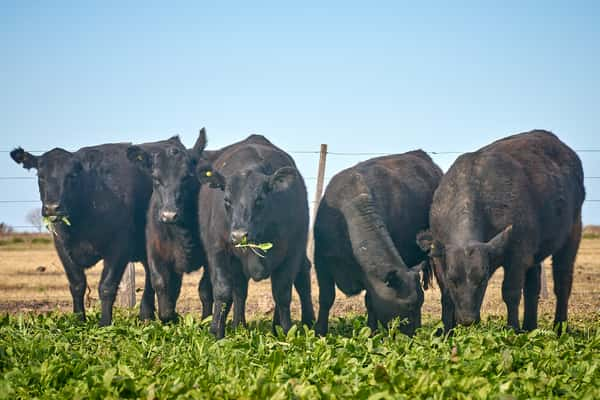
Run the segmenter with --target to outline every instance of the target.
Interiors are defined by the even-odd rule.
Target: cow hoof
[[[151,321],[155,320],[155,315],[153,311],[152,313],[146,312],[140,312],[139,317],[140,320],[143,321]]]

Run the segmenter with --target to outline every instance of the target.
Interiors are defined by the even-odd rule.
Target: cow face
[[[378,320],[386,323],[394,318],[398,317],[404,321],[398,327],[400,331],[407,335],[412,336],[417,328],[421,327],[421,308],[424,301],[424,295],[421,287],[420,276],[419,272],[422,268],[424,263],[410,269],[398,269],[389,273],[384,282],[378,282],[373,280],[369,283],[373,286],[372,294],[367,301],[376,314]]]
[[[79,175],[82,173],[83,167],[82,161],[69,152],[60,148],[56,148],[39,156],[35,156],[25,151],[21,148],[17,148],[10,153],[11,158],[17,163],[22,165],[25,169],[29,170],[33,168],[37,170],[38,182],[40,197],[42,204],[42,215],[48,217],[69,217],[69,213],[70,209],[74,208],[74,193],[77,193]],[[61,222],[61,218],[57,219]]]
[[[223,190],[224,194],[224,200],[223,205],[225,213],[226,223],[229,228],[229,240],[232,246],[244,243],[259,243],[272,240],[265,230],[276,224],[273,215],[274,209],[281,206],[281,199],[280,195],[293,185],[300,179],[298,171],[291,167],[282,167],[270,175],[253,170],[241,171],[226,178],[217,172],[205,167],[200,167],[196,173],[201,183],[209,183],[211,187]],[[247,256],[251,258],[245,265],[246,273],[256,280],[264,279],[269,276],[270,272],[265,262],[260,262],[250,251]]]
[[[509,241],[513,226],[509,226],[488,242],[471,241],[464,245],[444,244],[434,239],[429,245],[431,262],[435,270],[436,276],[441,282],[453,302],[456,322],[462,325],[470,325],[480,320],[480,311],[489,279],[494,270],[502,263],[503,255]]]
[[[186,205],[191,201],[195,201],[195,196],[197,192],[198,182],[195,176],[195,168],[196,162],[193,151],[188,151],[180,141],[178,137],[174,137],[145,151],[141,146],[130,146],[127,151],[127,156],[129,160],[136,163],[150,172],[153,182],[152,202],[155,207],[156,213],[153,217],[163,224],[176,224],[181,223],[188,218],[195,218],[195,215],[185,215]]]

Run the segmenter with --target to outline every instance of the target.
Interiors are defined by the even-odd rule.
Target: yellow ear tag
[[[433,244],[432,243],[430,247],[432,250],[435,249],[435,245]]]
[[[210,171],[206,171],[205,175],[208,177],[211,177],[212,176],[212,172]]]
[[[138,155],[137,158],[138,161],[142,161],[143,159],[144,158],[140,155]]]

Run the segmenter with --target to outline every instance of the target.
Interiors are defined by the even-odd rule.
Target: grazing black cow
[[[442,318],[446,332],[457,324],[468,325],[480,320],[480,309],[489,278],[501,264],[504,269],[502,295],[507,307],[508,326],[519,330],[518,306],[523,292],[525,304],[523,330],[536,329],[541,263],[546,257],[553,255],[554,290],[557,298],[555,324],[567,321],[567,308],[572,284],[573,266],[581,236],[581,209],[585,196],[582,165],[577,155],[553,134],[547,131],[537,130],[501,139],[475,152],[462,155],[456,160],[442,180],[434,196],[430,217],[431,231],[420,236],[420,243],[424,249],[430,249],[431,263],[442,292]]]
[[[425,152],[419,150],[401,154],[375,158],[358,164],[339,173],[332,178],[320,203],[314,227],[315,247],[314,259],[319,285],[319,315],[315,331],[321,335],[327,333],[329,311],[335,299],[335,285],[347,295],[355,295],[366,289],[365,303],[368,313],[368,325],[375,330],[379,322],[386,324],[395,317],[408,318],[408,324],[400,324],[400,330],[411,336],[420,325],[423,293],[419,279],[420,266],[412,270],[408,267],[422,262],[427,256],[415,243],[416,233],[428,227],[428,215],[433,194],[443,173]]]
[[[146,211],[152,190],[151,176],[130,163],[125,155],[129,144],[107,144],[83,148],[73,153],[57,148],[36,157],[19,147],[10,153],[12,159],[28,170],[32,168],[37,170],[39,188],[43,215],[56,220],[54,244],[67,276],[73,300],[73,310],[85,320],[84,293],[87,286],[85,270],[103,259],[104,265],[99,286],[99,295],[102,306],[101,325],[109,325],[112,320],[112,308],[120,281],[127,263],[133,261],[142,261],[147,273],[144,232]],[[154,290],[147,278],[140,310],[140,318],[149,319],[154,317]]]
[[[148,209],[146,231],[146,248],[152,284],[156,292],[158,300],[158,314],[161,321],[166,322],[178,319],[175,308],[181,287],[183,274],[197,270],[206,264],[206,256],[199,237],[198,218],[198,194],[200,186],[195,174],[196,165],[206,145],[206,134],[203,128],[193,149],[187,151],[177,136],[165,141],[154,143],[151,151],[146,151],[143,146],[131,146],[127,151],[128,158],[146,169],[153,179],[153,190]],[[207,317],[212,311],[212,289],[209,276],[205,271],[198,288],[202,306],[202,318]]]
[[[199,212],[202,240],[207,254],[214,295],[214,310],[211,330],[219,339],[224,336],[225,323],[232,301],[235,302],[233,325],[245,324],[245,305],[249,278],[257,281],[271,277],[275,307],[273,323],[280,326],[287,332],[291,326],[290,308],[292,283],[300,295],[302,310],[302,321],[310,325],[314,320],[310,288],[310,265],[306,256],[306,246],[308,226],[308,208],[305,184],[291,157],[261,136],[253,135],[244,140],[207,155],[212,163],[212,169],[199,164],[197,174],[201,182],[209,183],[200,189]],[[261,250],[235,247],[247,243],[272,243],[274,248],[263,254]]]

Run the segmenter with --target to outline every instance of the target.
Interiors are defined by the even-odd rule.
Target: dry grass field
[[[71,299],[65,274],[48,236],[19,236],[23,241],[10,236],[0,237],[0,313],[37,312],[45,312],[56,309],[67,311],[71,311]],[[573,292],[570,303],[570,319],[598,319],[600,315],[600,239],[583,239],[576,263]],[[271,315],[273,308],[270,290],[270,281],[251,282],[247,306],[248,318],[263,318]],[[197,284],[202,272],[197,272],[185,276],[182,292],[178,305],[178,312],[199,314],[201,308],[197,293]],[[505,308],[501,298],[500,288],[503,270],[499,270],[493,278],[487,292],[483,308],[483,315],[505,315]],[[349,298],[339,292],[331,316],[345,316],[364,312],[363,295]],[[552,319],[555,299],[552,290],[552,277],[550,260],[546,260],[544,267],[548,285],[548,297],[540,300],[540,316]],[[97,265],[87,272],[89,289],[87,296],[87,307],[95,307],[98,303],[97,287],[102,266]],[[424,316],[439,319],[440,311],[439,291],[434,283],[434,288],[426,292],[426,299],[423,309]],[[144,272],[140,265],[136,265],[136,277],[137,297],[139,301],[144,283]],[[313,295],[316,311],[318,308],[318,285],[313,275]],[[294,292],[293,310],[294,318],[299,319],[299,299]]]

